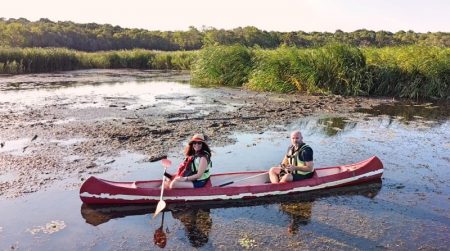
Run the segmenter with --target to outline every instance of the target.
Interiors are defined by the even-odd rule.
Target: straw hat
[[[191,139],[189,143],[196,142],[204,142],[205,140],[205,138],[203,134],[195,134]]]

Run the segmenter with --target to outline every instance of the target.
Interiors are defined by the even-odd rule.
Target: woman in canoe
[[[184,154],[186,157],[185,161],[181,164],[178,170],[177,176],[172,180],[169,187],[172,188],[199,188],[205,186],[210,176],[209,170],[211,167],[211,151],[205,140],[204,136],[201,134],[195,134],[187,145],[184,150]]]

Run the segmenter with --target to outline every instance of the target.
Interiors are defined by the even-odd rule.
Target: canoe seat
[[[207,188],[212,187],[212,184],[211,179],[210,177],[204,187]]]
[[[340,168],[341,167],[337,167],[335,168],[319,169],[315,169],[315,173],[317,174],[317,177],[322,177],[331,175],[339,173],[344,171],[346,171]]]

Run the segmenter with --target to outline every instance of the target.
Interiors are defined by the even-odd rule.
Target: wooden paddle
[[[170,160],[166,159],[162,159],[161,162],[164,167],[164,173],[163,175],[161,189],[160,200],[158,203],[155,211],[153,217],[154,218],[166,207],[166,203],[163,199],[164,186],[165,176],[166,171],[171,165],[172,164]]]
[[[268,174],[268,172],[265,172],[255,175],[244,178],[239,179],[234,181],[227,182],[220,185],[218,186],[221,187],[222,187],[235,183],[245,180],[249,179],[263,175]]]

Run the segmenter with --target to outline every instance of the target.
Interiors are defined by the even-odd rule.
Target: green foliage
[[[294,47],[281,47],[275,50],[253,49],[247,49],[241,46],[209,46],[201,51],[198,60],[193,66],[192,77],[194,83],[234,86],[239,86],[243,84],[246,88],[259,91],[290,92],[323,93],[345,95],[359,95],[392,96],[408,98],[432,99],[445,99],[450,97],[450,49],[446,48],[418,46],[393,47],[377,49],[373,48],[361,49],[353,46],[340,44],[333,44],[313,49],[298,49]]]
[[[175,70],[189,70],[193,62],[195,61],[197,52],[181,51],[176,52],[158,52],[152,60],[148,62],[152,69],[159,69],[166,70],[170,69]]]
[[[450,49],[444,49],[436,47],[412,46],[406,47],[396,47],[377,49],[369,49],[363,50],[367,58],[368,70],[372,83],[367,90],[370,94],[377,95],[387,95],[408,98],[430,98],[441,99],[450,97]]]
[[[256,47],[268,49],[274,49],[283,45],[307,48],[322,46],[332,43],[339,43],[362,47],[379,47],[399,45],[416,45],[450,47],[450,33],[446,32],[424,33],[416,33],[412,31],[401,31],[394,33],[386,31],[373,31],[362,29],[351,32],[344,32],[338,29],[335,33],[325,32],[287,32],[265,31],[251,26],[235,28],[231,30],[208,28],[201,31],[192,26],[186,31],[151,31],[140,29],[128,29],[106,24],[101,25],[94,23],[82,24],[71,22],[53,22],[47,19],[43,19],[33,22],[23,19],[0,19],[0,46],[27,48],[28,47],[60,47],[83,51],[92,51],[129,50],[138,49],[165,51],[192,50],[198,50],[205,46],[216,45],[228,45],[239,44],[249,47]]]
[[[252,65],[251,58],[251,53],[249,49],[240,45],[235,45],[233,46],[209,46],[204,48],[200,51],[191,71],[192,83],[198,85],[216,85],[239,86],[246,82]]]
[[[305,50],[301,51],[292,47],[282,47],[275,50],[255,50],[255,66],[252,72],[249,81],[245,85],[247,88],[260,91],[291,92],[295,91],[304,92],[315,92],[319,91],[315,87],[315,73],[312,67],[311,58],[309,52]]]
[[[325,92],[346,95],[356,95],[360,94],[360,88],[364,80],[365,66],[365,61],[363,56],[359,49],[345,45],[331,45],[316,49],[301,50],[291,47],[283,47],[273,51],[264,51],[256,53],[255,67],[246,86],[251,89],[258,90],[284,92],[290,92],[294,91],[312,93]]]
[[[191,70],[192,84],[204,85],[243,86],[250,89],[261,91],[317,93],[348,95],[390,96],[419,99],[450,99],[450,48],[427,46],[410,46],[375,48],[362,48],[341,44],[331,44],[322,47],[307,49],[285,46],[272,50],[257,48],[249,48],[241,45],[223,46],[208,46],[199,51],[188,51],[166,52],[137,49],[131,50],[107,51],[90,53],[58,48],[12,48],[0,47],[0,74],[14,74],[48,72],[80,69],[99,68],[169,69],[178,70]]]
[[[42,72],[61,71],[78,69],[80,65],[75,51],[59,48],[50,48],[46,49],[34,48],[19,49],[15,48],[0,48],[0,63],[4,66],[0,69],[0,73],[25,73]]]
[[[131,50],[111,51],[90,53],[58,48],[27,48],[23,49],[19,48],[0,48],[0,73],[14,74],[47,72],[95,68],[111,68],[116,69],[121,68],[144,69],[162,69],[185,70],[190,69],[192,62],[196,59],[197,52],[193,51],[185,52],[159,52],[139,49]]]
[[[365,69],[365,58],[358,48],[345,45],[335,44],[337,45],[329,45],[318,49],[312,50],[312,59],[315,76],[316,86],[321,89],[331,93],[343,95],[360,95],[364,81]]]

